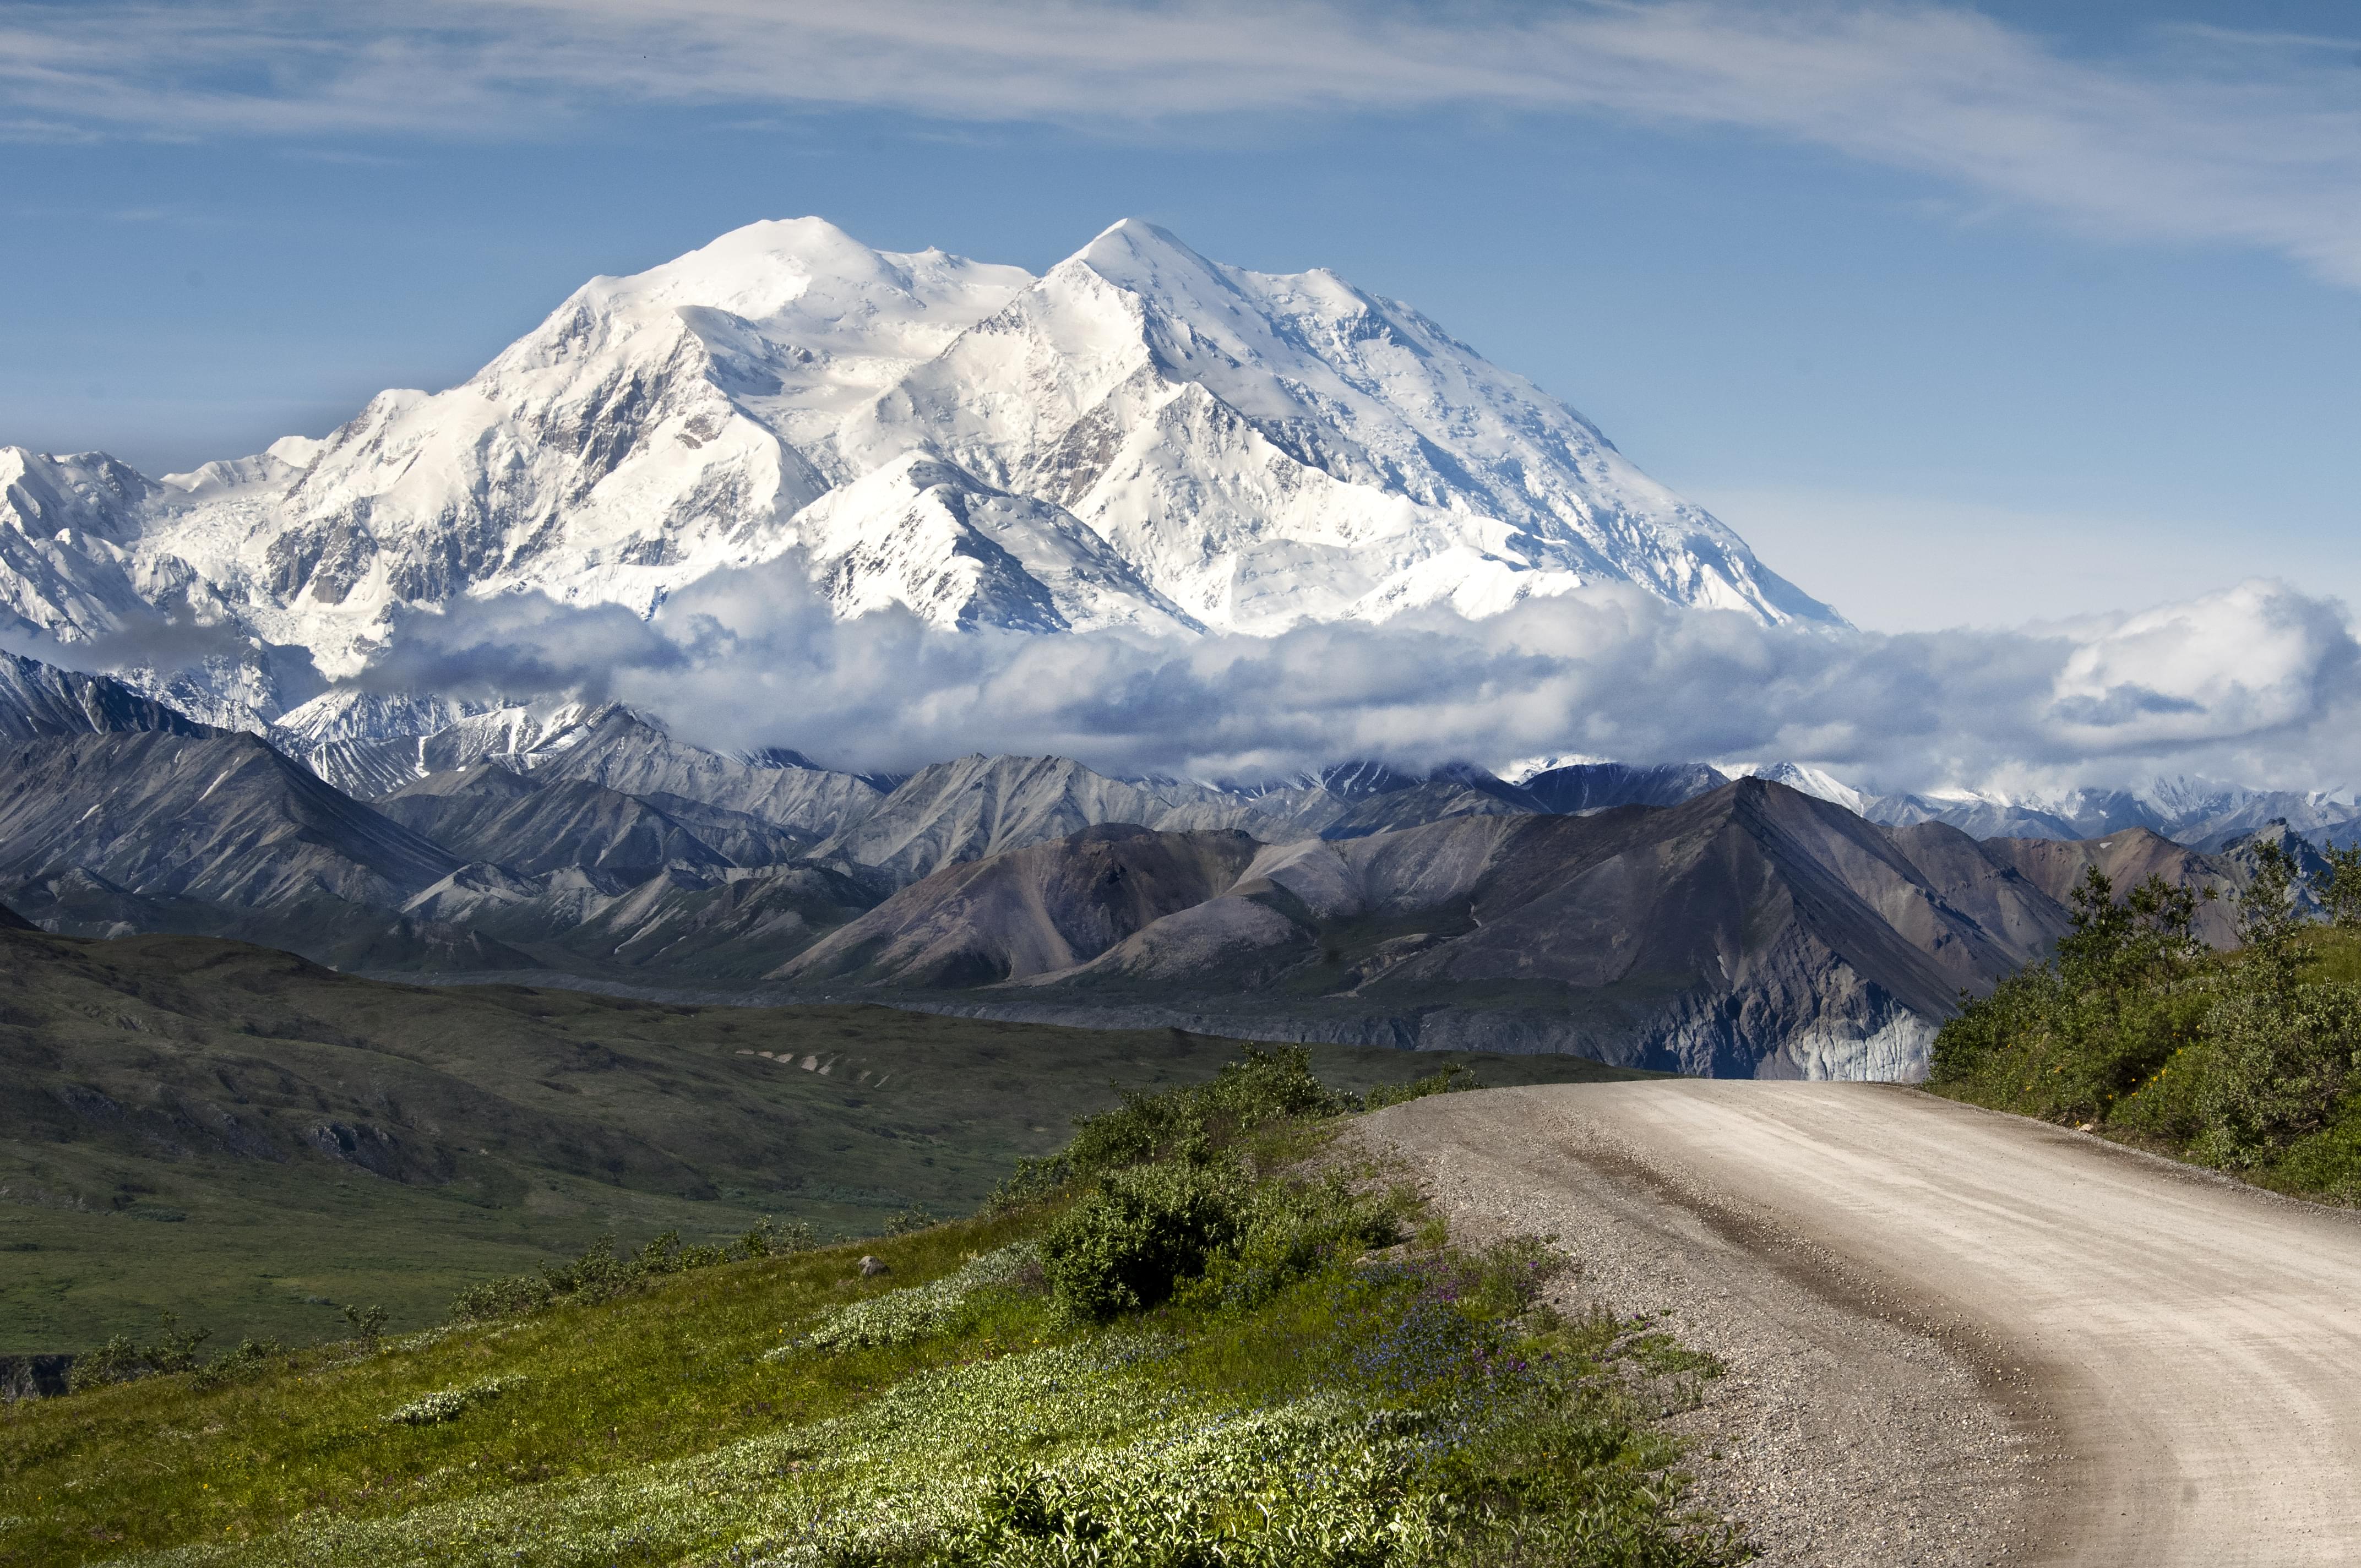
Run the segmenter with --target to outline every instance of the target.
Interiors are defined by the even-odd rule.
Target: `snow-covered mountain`
[[[2183,775],[2160,777],[2133,790],[2081,788],[2031,793],[1957,789],[1888,795],[1855,787],[1819,769],[1789,763],[1722,763],[1722,773],[1760,776],[1838,805],[1886,827],[1939,821],[1980,839],[2095,839],[2137,827],[2193,849],[2213,853],[2278,825],[2323,845],[2361,843],[2361,802],[2344,790],[2301,792],[2262,790]]]
[[[442,392],[386,391],[323,441],[289,436],[260,454],[154,481],[98,453],[62,457],[0,448],[0,620],[72,641],[130,630],[162,614],[234,629],[255,648],[184,677],[179,697],[205,718],[271,721],[313,695],[270,650],[305,650],[320,675],[350,676],[383,644],[397,611],[522,589],[650,613],[670,594],[717,571],[798,553],[838,615],[902,605],[941,628],[1276,631],[1308,620],[1384,617],[1433,604],[1477,616],[1592,581],[1629,581],[1677,604],[1733,609],[1764,620],[1839,623],[1833,612],[1764,568],[1730,529],[1643,476],[1581,416],[1401,304],[1357,290],[1328,271],[1265,275],[1212,263],[1154,225],[1121,222],[1042,277],[942,254],[878,252],[811,218],[755,224],[641,275],[594,280],[465,384]]]

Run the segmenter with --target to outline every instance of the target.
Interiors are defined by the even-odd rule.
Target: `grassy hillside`
[[[269,1353],[0,1410],[0,1563],[544,1565],[653,1563],[1234,1563],[1294,1567],[1526,1563],[1700,1568],[1738,1560],[1727,1529],[1684,1516],[1676,1448],[1647,1418],[1687,1402],[1716,1368],[1640,1321],[1564,1318],[1539,1299],[1566,1260],[1529,1241],[1475,1255],[1454,1249],[1411,1194],[1322,1154],[1337,1100],[1283,1052],[1225,1073],[1207,1088],[1133,1100],[1085,1126],[1063,1159],[1027,1166],[993,1214],[873,1244],[890,1273],[863,1273],[854,1247],[719,1261],[642,1280],[598,1277],[537,1310],[529,1290],[486,1316],[405,1338]]]
[[[853,1005],[764,1009],[664,1005],[526,987],[420,988],[345,977],[273,949],[187,937],[93,941],[0,930],[0,1351],[69,1350],[152,1324],[162,1309],[220,1332],[305,1343],[342,1332],[344,1304],[383,1304],[398,1329],[430,1322],[463,1283],[579,1251],[604,1232],[630,1246],[675,1228],[694,1242],[740,1233],[761,1215],[807,1221],[823,1236],[873,1233],[906,1209],[950,1216],[972,1211],[1015,1160],[1061,1144],[1071,1118],[1114,1103],[1112,1082],[1142,1090],[1210,1076],[1235,1045],[1168,1031],[1094,1031],[956,1019]],[[1315,1052],[1321,1072],[1348,1090],[1411,1076],[1439,1058],[1336,1047]],[[1551,1081],[1609,1074],[1576,1058],[1479,1058],[1488,1082]]]
[[[2346,917],[2326,926],[2299,920],[2288,900],[2292,868],[2271,856],[2240,904],[2241,948],[2217,953],[2190,939],[2194,900],[2151,881],[2121,897],[2095,869],[2073,898],[2074,927],[2053,960],[2012,978],[1945,1025],[1936,1041],[1929,1088],[1959,1099],[2051,1120],[2227,1171],[2279,1190],[2349,1204],[2361,1202],[2361,860],[2347,866],[2349,896],[2330,901]]]

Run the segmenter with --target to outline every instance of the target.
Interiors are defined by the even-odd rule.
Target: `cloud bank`
[[[1672,127],[1734,127],[1927,176],[2106,236],[2240,243],[2278,253],[2343,286],[2361,288],[2361,94],[2355,92],[2356,39],[2182,27],[2150,31],[2137,55],[2089,60],[1957,5],[1722,0],[1593,0],[1542,7],[1497,0],[1443,7],[1322,0],[1173,0],[1159,5],[1027,0],[420,0],[400,7],[327,9],[271,0],[79,0],[79,4],[0,4],[0,137],[534,133],[620,99],[653,104],[886,108],[961,122],[1043,121],[1101,127],[1176,126],[1253,114],[1396,113],[1457,108],[1600,115]]]
[[[675,595],[651,622],[612,607],[578,608],[514,594],[409,617],[361,683],[378,689],[519,697],[566,693],[627,701],[663,717],[684,738],[726,750],[785,744],[842,767],[899,770],[967,751],[1063,754],[1119,773],[1257,780],[1356,757],[1422,763],[1576,751],[1632,761],[1787,759],[1821,764],[1874,788],[2136,783],[2158,773],[2196,772],[2290,788],[2336,786],[2361,765],[2361,650],[2341,606],[2263,579],[2178,605],[2034,629],[1892,635],[1764,628],[1738,614],[1677,609],[1631,588],[1601,586],[1473,622],[1445,613],[1301,627],[1279,636],[1155,641],[1125,634],[942,633],[899,611],[835,621],[796,560],[713,576]]]

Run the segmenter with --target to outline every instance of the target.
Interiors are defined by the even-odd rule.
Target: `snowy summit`
[[[1042,277],[942,254],[874,252],[818,218],[752,224],[647,273],[592,280],[467,383],[438,394],[388,390],[324,440],[289,436],[258,455],[153,481],[100,453],[60,457],[0,447],[0,613],[71,641],[125,629],[159,611],[308,653],[332,679],[365,665],[397,609],[519,590],[652,612],[686,583],[797,552],[840,616],[901,605],[941,629],[1275,632],[1309,620],[1376,619],[1438,604],[1477,617],[1589,582],[1631,582],[1675,604],[1734,610],[1763,620],[1838,623],[1834,613],[1763,566],[1733,532],[1639,472],[1583,417],[1401,304],[1363,292],[1326,270],[1272,276],[1215,264],[1152,224],[1120,222]],[[283,707],[262,655],[209,676],[213,719],[267,721]]]

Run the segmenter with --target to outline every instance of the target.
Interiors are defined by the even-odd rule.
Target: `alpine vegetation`
[[[532,1291],[433,1333],[293,1353],[275,1373],[207,1389],[182,1375],[16,1407],[0,1431],[0,1555],[42,1563],[593,1565],[598,1563],[1259,1565],[1287,1568],[1535,1562],[1684,1568],[1735,1563],[1746,1555],[1732,1526],[1688,1510],[1678,1442],[1650,1424],[1716,1369],[1639,1322],[1560,1312],[1547,1299],[1574,1261],[1532,1237],[1478,1249],[1455,1245],[1414,1194],[1348,1156],[1332,1131],[1354,1102],[1313,1079],[1302,1050],[1254,1051],[1210,1082],[1145,1095],[1082,1121],[1061,1156],[1025,1165],[978,1218],[826,1249],[772,1248],[639,1273],[624,1289]],[[1456,1088],[1443,1073],[1391,1095]]]
[[[434,1391],[408,1403],[383,1417],[388,1423],[414,1426],[430,1425],[455,1420],[474,1407],[489,1402],[517,1386],[522,1379],[511,1377],[488,1379],[467,1386]]]
[[[2259,843],[2254,877],[2235,901],[2240,947],[2216,953],[2191,937],[2202,899],[2152,877],[2120,896],[2094,866],[2072,897],[2072,927],[2051,961],[2027,968],[1944,1025],[1935,1043],[1930,1087],[1965,1100],[2054,1120],[2236,1173],[2282,1190],[2361,1203],[2361,849],[2333,849],[2307,879],[2281,843]]]

